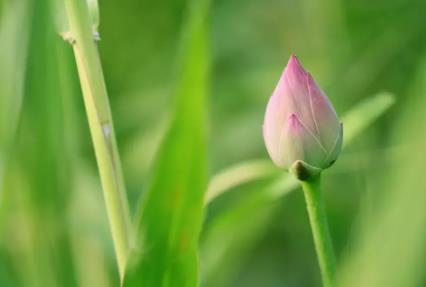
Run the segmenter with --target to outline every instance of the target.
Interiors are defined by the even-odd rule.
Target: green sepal
[[[292,174],[294,174],[297,179],[301,181],[308,181],[317,176],[321,173],[322,169],[311,165],[301,160],[297,160],[297,161],[293,163],[289,170]]]

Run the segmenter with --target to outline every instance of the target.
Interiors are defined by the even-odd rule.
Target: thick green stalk
[[[329,231],[326,213],[320,186],[320,176],[316,176],[308,181],[301,181],[301,184],[304,191],[307,208],[316,251],[321,272],[323,287],[331,287],[334,285],[334,281],[336,266],[335,256]]]
[[[111,230],[117,259],[120,276],[123,276],[129,248],[130,236],[130,218],[121,168],[107,93],[99,55],[93,36],[89,15],[88,8],[85,0],[66,0],[65,4],[70,30],[71,37],[79,75],[90,129],[95,152]]]

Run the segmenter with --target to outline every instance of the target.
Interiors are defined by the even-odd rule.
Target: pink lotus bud
[[[324,93],[315,82],[311,75],[303,69],[296,56],[292,55],[267,105],[263,128],[264,140],[269,154],[276,165],[294,172],[299,179],[306,179],[333,164],[340,152],[342,144],[342,126],[332,105]]]

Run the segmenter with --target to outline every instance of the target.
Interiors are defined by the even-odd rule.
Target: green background
[[[396,95],[393,107],[352,141],[331,170],[324,173],[323,184],[330,226],[339,264],[338,276],[340,286],[426,286],[426,210],[426,190],[423,178],[426,170],[426,38],[425,1],[415,0],[374,1],[360,0],[217,0],[212,2],[208,16],[210,65],[205,130],[207,141],[203,142],[209,179],[223,169],[243,161],[267,157],[262,137],[261,128],[266,104],[290,55],[294,52],[332,101],[339,115],[343,115],[359,102],[383,91]],[[118,274],[92,147],[71,47],[55,33],[54,14],[40,1],[11,1],[1,0],[0,24],[0,286],[118,286]],[[99,49],[109,95],[132,214],[136,214],[152,179],[153,159],[169,123],[173,109],[180,63],[178,59],[182,27],[188,19],[187,1],[179,0],[101,0],[100,5]],[[298,190],[275,200],[271,214],[264,215],[257,202],[238,215],[238,207],[270,183],[269,177],[235,187],[211,203],[206,211],[200,238],[201,285],[207,287],[320,286],[320,278],[302,192]],[[225,241],[234,236],[242,239],[223,254],[221,236],[209,242],[209,231],[218,219],[222,220],[218,228]],[[253,214],[267,217],[258,229],[246,227]],[[209,265],[205,241],[209,243],[220,264]],[[162,176],[166,186],[169,177],[165,171]],[[356,114],[360,120],[369,114]]]

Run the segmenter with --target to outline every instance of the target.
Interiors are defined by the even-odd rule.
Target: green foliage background
[[[426,210],[425,166],[426,94],[426,2],[418,0],[371,1],[363,0],[263,0],[213,0],[208,7],[194,5],[197,1],[171,0],[112,1],[102,0],[100,6],[100,51],[116,129],[129,200],[136,227],[161,231],[160,216],[172,216],[177,229],[191,230],[191,253],[195,247],[200,223],[204,221],[199,240],[201,274],[190,273],[206,287],[320,286],[320,279],[302,193],[287,178],[272,167],[257,164],[256,160],[267,158],[261,132],[264,110],[268,99],[290,54],[295,53],[324,89],[340,115],[344,115],[361,101],[368,104],[347,117],[355,135],[334,167],[325,173],[323,182],[331,231],[338,257],[338,286],[389,287],[426,286]],[[55,16],[62,15],[45,1],[0,0],[0,286],[119,286],[117,269],[72,50],[55,32]],[[214,176],[231,166],[253,161],[250,170],[264,175],[255,180],[238,180],[239,176],[247,174],[247,166],[234,172],[237,182],[208,204],[204,212],[161,211],[161,198],[170,195],[177,184],[194,191],[195,198],[186,193],[185,202],[200,207],[202,193]],[[178,248],[172,242],[167,251],[160,246],[149,250],[155,257],[164,251],[163,259],[172,262]],[[186,23],[197,23],[197,17],[206,18],[206,30],[193,32]],[[383,115],[392,101],[389,97],[373,98],[383,90],[395,95],[393,107]],[[151,210],[143,208],[148,190],[153,191]],[[131,275],[136,283],[147,275],[140,270]],[[194,286],[173,284],[162,278],[164,286]]]

